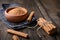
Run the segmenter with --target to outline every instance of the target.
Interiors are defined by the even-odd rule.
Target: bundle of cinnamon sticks
[[[56,32],[56,26],[55,26],[51,23],[50,23],[43,18],[39,18],[38,21],[38,25],[43,29],[50,35],[51,35]]]

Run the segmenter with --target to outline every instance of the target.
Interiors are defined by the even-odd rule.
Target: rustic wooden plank
[[[49,21],[51,21],[47,15],[46,13],[47,13],[40,2],[38,1],[40,0],[36,1],[36,0],[35,1],[38,7],[41,12],[42,16]]]
[[[34,0],[16,0],[15,1],[13,0],[11,1],[11,0],[6,0],[6,1],[5,0],[0,1],[1,2],[1,4],[3,3],[12,3],[12,2],[17,2],[23,4],[22,7],[24,7],[27,8],[29,13],[33,10],[35,11],[35,16],[36,16],[36,18],[43,17],[46,19],[50,21],[50,18],[47,15],[44,8],[42,8],[42,6],[40,5],[41,8],[39,9],[35,2],[34,2]],[[20,37],[20,40],[41,40],[40,37],[37,34],[35,30],[32,30],[27,28],[22,30],[19,30],[23,32],[24,32],[29,34],[29,39],[25,39],[25,38]],[[4,23],[2,23],[2,21],[0,21],[0,30],[3,30],[1,31],[1,40],[12,40],[12,35],[11,34],[9,34],[6,32],[7,27],[6,26]],[[39,30],[39,31],[41,35],[45,35],[43,37],[42,40],[56,40],[54,36],[49,36],[44,30]],[[49,15],[53,18],[52,16],[54,15],[53,13],[57,14],[55,12],[57,10],[53,9],[54,11],[52,11],[52,14],[51,11],[50,11],[52,9],[51,5],[53,5],[52,3],[50,4],[50,2],[48,2],[48,0],[47,0],[48,4],[47,4],[48,6],[46,6],[46,4],[44,3],[45,6],[44,7],[46,7],[46,9],[48,8],[48,9],[50,9],[50,10],[46,10],[49,11]],[[57,40],[60,40],[60,35],[58,35],[56,36]],[[53,20],[57,19],[56,21],[60,22],[60,21],[58,21],[59,18],[55,18]],[[42,9],[42,12],[41,11],[40,9]],[[53,8],[55,8],[54,6]],[[43,13],[43,15],[41,13]],[[55,15],[54,17],[56,17]],[[57,23],[59,25],[59,23]],[[51,7],[51,8],[48,7]],[[58,30],[60,30],[58,29]],[[54,4],[55,5],[55,4]],[[1,6],[1,5],[0,5]],[[21,6],[21,5],[20,5]],[[50,5],[50,6],[49,5]],[[51,14],[50,13],[51,13]],[[53,14],[53,15],[52,15]],[[60,31],[59,31],[60,32]]]
[[[57,16],[58,12],[60,12],[58,8],[57,10],[56,4],[59,8],[59,3],[60,1],[58,0],[53,1],[55,0],[41,0],[42,3],[45,8],[44,9],[48,12],[45,14],[49,14],[47,16],[50,18],[53,23],[55,23],[56,27],[57,25],[57,30],[59,34],[60,32],[60,24],[59,26],[60,22],[60,18]],[[55,34],[55,38],[56,40],[60,40],[59,36],[58,35],[56,36]],[[57,38],[58,39],[56,39],[56,38]]]
[[[58,25],[60,24],[59,19],[57,16],[56,16],[57,14],[56,14],[56,8],[54,2],[50,0],[41,0],[41,1],[39,0],[40,2],[36,2],[37,4],[40,9],[43,16],[44,16],[44,18],[53,22],[56,23]],[[47,37],[47,34],[46,37],[47,37],[47,40],[48,40],[48,38],[52,40],[54,39],[55,40],[55,39],[57,40],[55,36],[54,38],[51,39],[50,37]],[[51,13],[51,10],[53,13]],[[42,4],[40,4],[42,2]],[[44,2],[46,2],[46,4]],[[43,6],[41,7],[41,5]],[[48,10],[49,8],[50,10]],[[59,27],[57,29],[59,29]],[[53,16],[54,15],[54,17]],[[49,17],[49,16],[51,16]],[[51,17],[51,19],[50,18]],[[54,19],[54,18],[56,18]],[[43,5],[42,4],[43,4]],[[46,11],[47,10],[47,11]],[[49,11],[50,11],[50,12]],[[48,13],[49,12],[49,13]],[[56,20],[56,21],[55,21]]]
[[[7,36],[5,29],[6,29],[5,26],[7,25],[3,25],[3,24],[0,20],[0,24],[1,36],[1,40],[5,40],[6,34]]]

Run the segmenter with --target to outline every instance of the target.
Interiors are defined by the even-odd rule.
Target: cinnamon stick
[[[40,26],[44,26],[42,28],[49,34],[55,33],[53,32],[57,29],[56,28],[55,26],[44,19],[43,18],[39,18],[38,25]],[[46,28],[47,28],[47,29],[46,30]]]
[[[50,33],[49,34],[50,29],[45,25],[44,25],[42,20],[41,20],[39,21],[38,22],[39,26],[42,26],[42,30],[43,28],[49,35]]]
[[[51,27],[50,23],[48,23],[45,19],[41,18],[41,19],[50,30],[54,29],[52,28],[54,27]]]
[[[54,33],[55,30],[56,32],[56,26],[55,26],[51,23],[50,23],[44,19],[42,18],[43,21],[47,23],[46,24],[51,30],[50,29],[51,32],[49,33]]]
[[[17,35],[13,35],[12,39],[15,40],[19,40],[19,37]]]
[[[20,36],[24,37],[25,38],[29,37],[28,36],[28,34],[18,31],[16,31],[11,29],[7,29],[7,32],[10,33]]]
[[[53,31],[54,28],[49,24],[51,23],[48,23],[45,19],[41,19],[43,20],[43,23],[44,21],[47,28],[48,29],[49,27],[49,30],[50,28],[49,33],[52,34],[54,30]]]
[[[31,21],[34,15],[34,11],[32,11],[27,19],[27,21]]]
[[[51,23],[50,23],[44,19],[42,17],[41,19],[48,24],[51,29],[53,28],[57,28]]]

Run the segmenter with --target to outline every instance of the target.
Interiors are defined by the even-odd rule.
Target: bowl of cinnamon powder
[[[15,22],[20,22],[24,20],[28,17],[27,9],[22,7],[11,7],[5,10],[5,16],[8,21]]]

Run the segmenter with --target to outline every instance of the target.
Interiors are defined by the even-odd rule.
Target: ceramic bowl
[[[27,11],[28,10],[22,7],[11,7],[5,10],[5,16],[8,21],[15,22],[20,22],[26,19],[28,15]],[[20,11],[22,11],[22,14],[20,15],[12,15],[12,11],[9,15],[9,13],[7,13],[13,9],[15,9],[16,8],[20,8]],[[18,13],[17,12],[17,14],[18,14]]]

